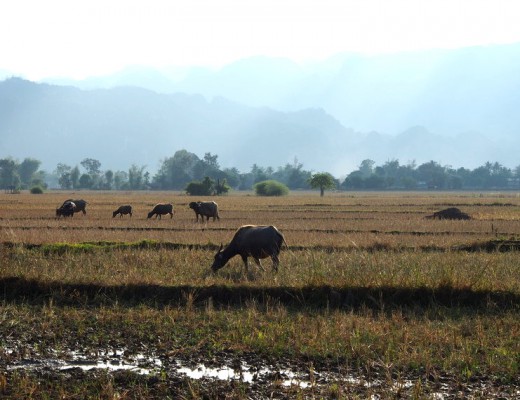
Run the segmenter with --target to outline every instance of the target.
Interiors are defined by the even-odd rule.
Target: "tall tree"
[[[298,162],[297,158],[295,158],[293,163],[288,163],[283,167],[278,167],[277,171],[271,174],[272,178],[287,185],[291,189],[304,189],[309,187],[308,180],[311,176],[311,172],[303,170],[303,164]]]
[[[254,179],[253,183],[257,183],[263,181],[265,181],[271,178],[270,174],[268,172],[265,168],[259,166],[255,163],[251,168],[251,173]]]
[[[79,179],[79,188],[88,189],[89,189],[93,188],[94,182],[92,176],[89,174],[82,174]]]
[[[516,182],[517,188],[520,188],[520,165],[518,165],[518,166],[514,168],[514,178]]]
[[[39,168],[41,164],[41,161],[31,158],[25,158],[18,167],[18,172],[22,183],[25,187],[29,187],[32,183],[33,178]]]
[[[199,160],[193,168],[192,172],[192,176],[196,179],[201,179],[206,176],[215,179],[223,178],[225,175],[220,169],[218,161],[218,156],[213,154],[209,153],[205,153],[203,160]]]
[[[55,171],[56,176],[58,176],[58,182],[61,188],[66,189],[71,189],[72,187],[71,171],[71,167],[67,165],[62,163],[58,163],[58,164]]]
[[[153,180],[154,186],[160,189],[180,189],[185,187],[186,183],[191,181],[194,176],[194,167],[201,161],[196,155],[185,150],[180,150],[175,153],[173,157],[168,158],[163,161],[162,165]]]
[[[426,182],[427,186],[430,188],[440,189],[445,188],[445,184],[447,179],[446,168],[442,166],[438,163],[432,160],[432,161],[425,163],[421,164],[417,169],[417,175],[419,180]]]
[[[239,170],[235,167],[231,168],[227,168],[223,170],[224,173],[226,177],[226,181],[228,182],[230,186],[235,188],[239,186],[241,179]]]
[[[110,190],[113,188],[114,180],[114,172],[111,170],[107,170],[104,175],[105,179],[105,185],[106,189]]]
[[[18,163],[11,158],[6,158],[4,159],[0,159],[0,185],[4,188],[14,188],[19,186],[20,182],[20,178],[18,174]]]
[[[85,169],[89,175],[94,176],[96,176],[100,174],[100,170],[101,164],[98,160],[90,158],[86,158],[80,163]]]
[[[77,188],[79,185],[79,179],[81,174],[79,169],[78,166],[75,166],[70,172],[70,181],[71,179],[72,188]]]
[[[213,155],[209,152],[207,153],[205,153],[203,160],[206,165],[211,168],[218,170],[220,167],[218,161],[218,155]]]
[[[351,172],[345,179],[341,186],[345,188],[346,189],[360,189],[364,188],[365,182],[360,171],[356,169],[356,171]]]
[[[124,189],[128,182],[128,173],[124,171],[116,171],[114,175],[114,186],[116,190],[119,190]]]
[[[102,164],[98,160],[90,158],[85,158],[80,164],[86,169],[87,173],[90,177],[88,181],[89,188],[93,188],[94,189],[99,188],[99,184],[101,172],[100,168]],[[80,184],[83,188],[87,182],[86,178],[83,178],[83,182],[80,182]],[[79,180],[81,181],[82,176]]]
[[[373,172],[373,168],[376,162],[370,159],[366,159],[361,162],[361,163],[358,169],[360,171],[362,179],[363,178],[368,178]]]
[[[144,189],[145,185],[144,171],[146,167],[144,166],[138,167],[138,166],[134,164],[133,163],[128,172],[128,177],[129,189],[136,190]]]

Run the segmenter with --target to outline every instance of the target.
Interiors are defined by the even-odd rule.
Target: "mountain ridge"
[[[372,55],[341,53],[317,62],[301,64],[282,58],[254,57],[240,60],[217,69],[199,68],[168,68],[158,69],[132,67],[106,77],[90,78],[86,81],[67,81],[76,86],[89,88],[125,85],[139,86],[166,93],[179,92],[202,95],[209,99],[218,96],[252,107],[267,107],[286,112],[309,108],[322,108],[345,126],[360,132],[377,131],[386,134],[397,135],[412,126],[421,125],[443,136],[455,136],[465,131],[479,131],[488,136],[506,136],[517,133],[520,125],[520,115],[516,113],[520,100],[520,43],[498,45],[476,46],[457,49],[439,49]]]
[[[471,48],[458,51],[441,50],[422,53],[422,58],[413,53],[369,57],[349,54],[336,56],[317,66],[303,66],[281,59],[260,58],[261,62],[255,68],[255,59],[244,60],[217,71],[198,69],[173,72],[175,80],[164,74],[148,75],[138,68],[133,71],[144,76],[164,91],[139,86],[130,73],[126,80],[105,76],[105,88],[96,88],[95,78],[88,81],[89,89],[73,86],[31,82],[16,77],[0,81],[0,156],[41,158],[44,168],[51,170],[60,162],[76,166],[83,158],[97,158],[105,168],[126,170],[131,164],[146,165],[152,172],[158,169],[160,161],[182,148],[202,156],[206,151],[218,155],[221,166],[247,171],[253,164],[276,167],[298,160],[308,169],[343,176],[355,169],[363,159],[371,159],[379,163],[397,159],[402,163],[436,161],[442,164],[474,168],[488,161],[496,161],[513,168],[520,162],[514,149],[520,148],[520,116],[515,111],[520,102],[520,78],[513,73],[520,68],[520,44],[485,48]],[[268,70],[272,80],[262,80],[257,77]],[[235,80],[233,86],[226,89],[226,81]],[[200,87],[189,86],[190,78]],[[485,58],[495,53],[493,62]],[[236,69],[248,66],[239,74]],[[279,68],[286,72],[277,76]]]
[[[218,155],[222,164],[247,169],[254,163],[273,165],[280,165],[306,156],[298,153],[300,139],[307,135],[304,146],[335,134],[346,137],[347,130],[322,110],[316,109],[291,113],[283,113],[266,108],[251,108],[218,97],[209,101],[201,96],[181,94],[158,94],[143,88],[125,87],[84,91],[77,88],[35,83],[16,78],[0,81],[0,148],[3,156],[12,156],[16,158],[33,157],[41,160],[47,169],[55,167],[58,162],[75,165],[84,158],[97,158],[106,168],[126,170],[131,164],[146,165],[152,169],[157,168],[161,159],[172,156],[176,150],[185,149],[203,154],[209,152]],[[263,158],[261,153],[266,154],[271,157]],[[289,147],[282,143],[293,143]]]

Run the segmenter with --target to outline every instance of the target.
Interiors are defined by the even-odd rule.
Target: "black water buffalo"
[[[80,211],[84,214],[82,215],[86,215],[86,205],[88,204],[85,200],[81,199],[74,200],[72,199],[68,199],[62,204],[64,204],[67,202],[73,202],[76,206],[74,213],[80,212]]]
[[[56,209],[56,218],[58,218],[62,216],[65,217],[73,217],[75,211],[77,206],[74,202],[70,201],[65,201],[61,206]]]
[[[173,218],[173,205],[169,203],[168,204],[160,203],[155,205],[153,209],[148,214],[148,218],[152,218],[155,214],[155,218],[159,217],[160,220],[162,215],[170,214],[171,218]]]
[[[119,214],[120,215],[120,219],[123,215],[125,215],[129,214],[131,218],[132,216],[132,206],[130,205],[125,205],[121,206],[116,210],[113,213],[113,218],[117,215]]]
[[[248,269],[248,257],[252,257],[258,266],[263,270],[260,259],[271,257],[273,264],[273,270],[278,271],[279,259],[278,257],[282,244],[286,243],[283,235],[275,226],[269,226],[245,225],[238,229],[229,245],[225,248],[221,245],[219,250],[216,254],[211,269],[214,272],[225,266],[229,259],[239,254],[243,260],[247,273]]]
[[[455,207],[451,207],[437,212],[432,213],[434,214],[426,217],[426,218],[431,219],[439,219],[462,220],[468,220],[472,218],[468,215],[469,214],[463,212],[459,209]]]
[[[200,215],[203,222],[205,216],[207,222],[211,216],[215,222],[215,219],[220,219],[218,210],[218,206],[216,202],[212,201],[200,202],[189,202],[189,208],[193,209],[196,215],[197,222]]]

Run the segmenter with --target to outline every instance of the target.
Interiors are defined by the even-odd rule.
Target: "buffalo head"
[[[223,247],[222,243],[218,251],[215,255],[214,257],[214,261],[211,267],[212,271],[215,272],[221,268],[226,264],[227,260],[224,259],[224,256],[222,251]]]

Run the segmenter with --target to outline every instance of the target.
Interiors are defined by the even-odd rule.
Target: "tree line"
[[[444,166],[434,161],[429,161],[418,166],[413,162],[406,165],[401,165],[398,160],[387,161],[382,165],[376,166],[373,160],[367,159],[362,161],[358,169],[350,173],[340,185],[345,189],[423,189],[455,190],[460,189],[520,189],[520,165],[513,169],[508,168],[497,162],[488,162],[472,170],[464,167],[454,168],[448,165]]]
[[[159,170],[153,176],[147,171],[146,166],[131,165],[127,171],[102,170],[100,161],[88,157],[75,166],[58,163],[55,170],[51,173],[40,170],[41,161],[31,158],[27,158],[20,162],[9,157],[0,160],[0,187],[6,189],[30,189],[34,187],[46,188],[108,190],[184,190],[192,194],[224,194],[231,188],[238,190],[251,190],[258,182],[271,181],[280,182],[292,190],[319,187],[323,196],[324,189],[357,190],[403,190],[426,189],[452,190],[461,189],[520,189],[520,165],[511,170],[497,162],[489,162],[472,170],[463,167],[455,168],[432,161],[417,166],[414,162],[403,165],[397,160],[388,161],[379,166],[371,159],[363,160],[357,169],[349,173],[343,180],[335,178],[327,172],[315,174],[311,171],[305,170],[298,160],[275,169],[271,167],[263,167],[253,164],[249,172],[241,172],[236,168],[220,168],[217,155],[207,153],[201,158],[186,150],[179,150],[171,157],[162,160]],[[321,175],[322,181],[316,179],[316,175]]]

